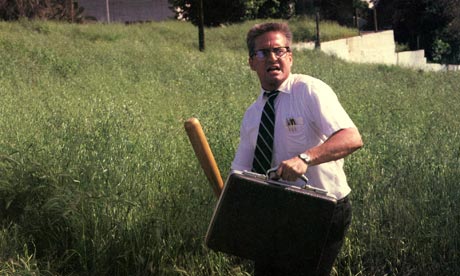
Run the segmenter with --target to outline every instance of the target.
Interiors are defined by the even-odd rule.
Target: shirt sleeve
[[[336,95],[333,91],[330,86],[321,81],[317,80],[311,88],[310,94],[311,98],[315,103],[314,105],[309,105],[312,122],[318,129],[328,137],[339,130],[346,128],[354,128],[356,127],[353,122],[340,103]]]

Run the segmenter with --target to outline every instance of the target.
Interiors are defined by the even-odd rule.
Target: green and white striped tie
[[[265,92],[264,96],[268,97],[268,99],[263,109],[263,110],[259,127],[259,131],[255,149],[254,156],[252,171],[257,173],[264,174],[271,168],[272,153],[273,149],[275,116],[274,102],[280,91],[276,90],[269,92]]]

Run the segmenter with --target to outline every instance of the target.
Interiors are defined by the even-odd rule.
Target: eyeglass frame
[[[251,58],[255,56],[259,60],[264,60],[270,55],[268,54],[274,53],[276,58],[283,58],[287,53],[291,52],[291,50],[289,46],[281,46],[283,47],[268,48],[256,50],[257,51],[252,52],[250,56]],[[275,53],[281,49],[285,49],[286,51],[283,53],[279,54]]]

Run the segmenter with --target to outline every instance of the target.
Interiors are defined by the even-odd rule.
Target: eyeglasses
[[[257,59],[262,60],[266,59],[271,53],[274,53],[276,58],[281,58],[285,56],[287,54],[286,53],[290,52],[290,47],[286,47],[288,46],[284,47],[278,47],[270,49],[261,49],[256,51],[252,53],[251,57],[256,56]]]

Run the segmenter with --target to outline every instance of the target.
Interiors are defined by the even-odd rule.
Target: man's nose
[[[275,53],[274,51],[270,50],[269,52],[268,50],[267,59],[275,60],[279,59],[278,58]]]

